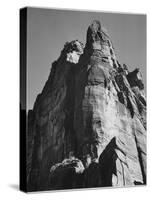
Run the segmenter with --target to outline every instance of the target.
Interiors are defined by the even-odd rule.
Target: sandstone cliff
[[[33,109],[28,115],[28,146],[27,159],[28,191],[59,189],[114,186],[131,186],[139,184],[146,184],[146,100],[144,94],[144,87],[141,74],[138,68],[131,72],[125,64],[121,65],[116,57],[114,48],[111,40],[107,32],[101,26],[100,22],[96,20],[89,26],[87,31],[86,42],[85,46],[77,40],[65,44],[60,56],[52,65],[51,72],[42,92],[38,95]]]

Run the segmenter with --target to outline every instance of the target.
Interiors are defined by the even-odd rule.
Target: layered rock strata
[[[37,98],[33,109],[30,113],[28,123],[28,150],[28,163],[27,167],[28,179],[28,191],[59,189],[84,188],[89,187],[122,186],[131,186],[139,184],[146,184],[146,100],[144,94],[144,86],[139,68],[131,72],[125,64],[121,65],[116,57],[114,48],[111,40],[107,32],[101,25],[99,21],[96,20],[88,27],[85,47],[77,40],[67,43],[64,47],[58,60],[53,63],[49,77],[41,93]]]

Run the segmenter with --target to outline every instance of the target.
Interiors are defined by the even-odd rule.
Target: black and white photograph
[[[27,192],[50,191],[84,189],[94,188],[98,189],[142,186],[147,184],[147,120],[146,116],[147,110],[146,105],[147,91],[146,78],[146,14],[119,13],[95,11],[87,11],[68,9],[60,9],[28,7],[20,9],[20,190]]]

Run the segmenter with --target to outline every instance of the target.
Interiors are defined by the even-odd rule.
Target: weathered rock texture
[[[59,189],[94,187],[117,186],[131,186],[139,184],[146,184],[146,102],[144,94],[144,87],[139,68],[130,73],[126,64],[122,65],[117,61],[113,45],[107,32],[101,26],[100,22],[95,20],[88,28],[87,34],[86,44],[84,48],[82,43],[76,40],[65,45],[58,60],[54,62],[48,79],[41,94],[38,95],[33,109],[28,116],[28,161],[27,165],[28,181],[28,191]]]

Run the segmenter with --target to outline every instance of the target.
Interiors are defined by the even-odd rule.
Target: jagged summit
[[[28,127],[29,131],[28,140],[28,161],[27,165],[28,183],[28,191],[56,189],[60,189],[113,186],[129,186],[146,183],[146,101],[143,90],[144,86],[139,69],[130,72],[126,64],[121,65],[116,57],[112,43],[108,34],[102,27],[100,21],[94,20],[87,29],[86,42],[85,46],[77,40],[65,44],[60,56],[57,61],[53,62],[51,72],[42,92],[37,99],[33,110],[28,120]]]
[[[68,62],[75,63],[75,64],[79,62],[78,61],[80,57],[81,54],[83,54],[83,50],[84,46],[83,43],[78,40],[74,40],[70,42],[66,42],[66,45],[65,43],[64,47],[62,51],[62,55],[63,53],[66,57],[66,59]]]
[[[64,53],[69,53],[75,51],[79,52],[81,55],[83,53],[83,49],[84,47],[83,43],[78,40],[74,40],[70,42],[66,42],[62,51],[62,53],[66,52]]]
[[[108,40],[109,40],[109,36],[107,32],[106,33],[106,29],[104,29],[101,25],[100,21],[96,20],[93,20],[93,21],[89,27],[88,26],[87,35],[87,42],[92,43],[96,41],[100,41],[104,42]]]
[[[100,59],[105,62],[107,62],[109,63],[111,67],[116,68],[118,67],[118,61],[117,61],[113,45],[109,36],[107,32],[104,28],[102,28],[101,24],[98,20],[94,20],[88,28],[87,33],[86,39],[85,52],[88,54],[95,54]]]

